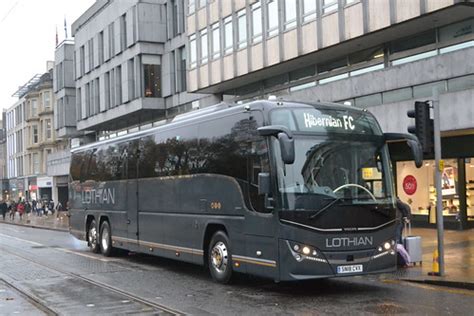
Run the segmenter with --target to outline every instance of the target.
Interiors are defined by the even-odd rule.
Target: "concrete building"
[[[212,95],[187,94],[186,89],[186,54],[185,47],[187,39],[185,31],[184,0],[157,0],[141,1],[137,0],[117,1],[98,0],[72,24],[72,33],[74,37],[74,76],[76,92],[76,131],[91,135],[93,139],[122,130],[127,131],[190,109],[199,105],[203,106],[213,104],[219,101]],[[64,53],[70,54],[63,47]],[[64,57],[56,55],[59,60]]]
[[[443,155],[446,160],[445,174],[450,178],[449,188],[443,191],[444,218],[446,227],[474,227],[474,55],[474,2],[465,0],[263,0],[222,0],[210,1],[188,0],[186,20],[189,52],[188,69],[188,92],[210,93],[229,101],[245,100],[273,95],[292,100],[350,102],[354,106],[367,109],[376,115],[385,132],[406,132],[407,125],[414,124],[406,116],[407,109],[412,108],[415,100],[426,100],[431,98],[433,86],[439,89],[442,112]],[[434,167],[432,157],[428,157],[423,168],[417,170],[403,151],[393,154],[398,195],[411,204],[415,221],[420,225],[433,225],[435,220],[433,209],[434,197],[433,177]],[[409,175],[414,176],[420,190],[409,194],[404,189],[404,180]]]

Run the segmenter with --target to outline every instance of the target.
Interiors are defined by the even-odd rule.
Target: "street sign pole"
[[[442,193],[441,178],[444,167],[444,163],[441,159],[441,147],[440,124],[439,92],[437,88],[433,88],[433,100],[432,102],[434,118],[434,141],[435,163],[436,201],[436,218],[437,226],[438,248],[439,275],[443,277],[445,273],[444,260],[444,226],[442,204]]]

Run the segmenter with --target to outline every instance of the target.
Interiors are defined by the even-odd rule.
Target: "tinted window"
[[[264,201],[266,196],[258,194],[258,177],[259,173],[270,173],[268,150],[268,146],[266,138],[258,135],[256,128],[263,125],[263,121],[261,113],[255,113],[254,115],[255,119],[250,121],[250,150],[248,158],[249,164],[248,163],[249,181],[249,199],[251,207],[258,212],[266,212]]]
[[[80,181],[81,179],[81,170],[83,165],[84,159],[84,153],[78,152],[79,153],[74,153],[72,156],[70,170],[70,174],[72,178],[73,181]]]
[[[164,132],[157,132],[156,134],[145,137],[140,140],[139,149],[140,153],[139,160],[139,167],[138,174],[140,178],[185,175],[194,173],[198,165],[197,160],[197,129],[195,126],[186,126],[180,128],[171,130]]]
[[[212,120],[199,124],[199,150],[202,154],[202,158],[200,169],[201,173],[209,173],[225,175],[233,177],[239,181],[247,179],[246,164],[246,157],[249,150],[248,135],[249,126],[250,122],[248,118],[248,114],[242,114],[240,117],[233,115]]]
[[[128,147],[128,143],[122,143],[120,144],[112,144],[101,146],[91,154],[88,171],[89,178],[90,180],[103,181],[122,180],[127,178],[127,167]]]

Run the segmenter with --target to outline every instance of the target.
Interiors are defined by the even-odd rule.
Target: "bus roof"
[[[245,110],[261,110],[265,112],[277,108],[304,108],[329,109],[338,111],[345,111],[362,112],[371,115],[368,111],[350,106],[336,103],[324,102],[305,102],[279,99],[281,100],[257,100],[246,103],[228,103],[224,102],[208,107],[179,115],[168,121],[163,124],[144,130],[138,131],[107,139],[87,144],[71,149],[71,153],[84,150],[107,143],[124,141],[136,138],[144,135],[151,134],[156,131],[167,127],[187,122],[199,121],[203,119],[220,115],[224,115]]]

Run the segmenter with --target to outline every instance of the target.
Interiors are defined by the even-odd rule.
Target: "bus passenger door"
[[[139,237],[138,224],[138,179],[138,157],[140,153],[138,145],[138,140],[132,140],[129,144],[128,150],[127,167],[127,188],[126,192],[127,196],[127,203],[126,207],[128,232],[129,246],[131,250],[138,249],[138,241]]]
[[[270,197],[258,194],[258,177],[259,173],[269,173],[270,169],[267,140],[263,137],[258,135],[253,129],[263,124],[260,112],[253,112],[251,119],[257,120],[257,124],[249,124],[250,128],[250,139],[247,159],[248,181],[248,190],[245,195],[248,208],[245,217],[245,224],[246,254],[251,262],[247,267],[247,272],[272,278],[276,278],[278,274],[277,264],[278,252],[275,219],[272,207],[268,202]]]

